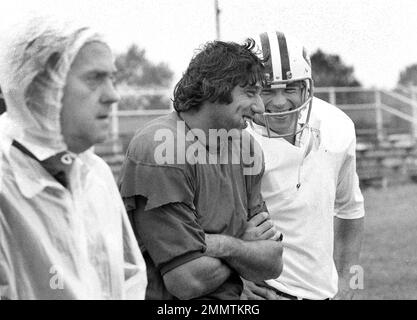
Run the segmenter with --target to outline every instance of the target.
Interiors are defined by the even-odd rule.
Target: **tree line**
[[[166,89],[171,87],[174,73],[165,62],[155,63],[147,58],[145,49],[133,44],[123,53],[117,55],[115,63],[117,68],[116,79],[116,83],[122,90],[128,88],[130,93],[137,90],[161,88],[159,89]],[[346,65],[341,56],[337,54],[330,54],[319,49],[311,55],[313,78],[316,87],[361,87],[362,85],[355,75],[353,66]],[[119,109],[123,110],[140,109],[146,110],[151,109],[166,109],[170,108],[171,103],[170,99],[163,94],[153,94],[147,94],[135,95],[129,94],[123,95],[123,99],[119,102]],[[417,63],[408,66],[399,73],[398,85],[406,86],[417,86]],[[6,107],[2,98],[0,88],[0,114],[5,111]]]

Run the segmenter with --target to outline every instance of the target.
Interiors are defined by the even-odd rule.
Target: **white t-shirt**
[[[267,281],[268,284],[283,292],[299,297],[310,299],[323,299],[333,297],[338,291],[338,277],[333,258],[334,230],[333,232],[334,216],[345,219],[356,219],[364,216],[363,197],[359,188],[359,182],[356,172],[356,159],[355,154],[356,140],[353,122],[339,109],[319,99],[314,98],[313,105],[308,128],[303,131],[298,146],[294,146],[283,139],[265,137],[248,128],[262,146],[265,156],[265,172],[262,182],[262,194],[272,218],[278,228],[284,235],[283,243],[284,249],[283,257],[284,267],[279,278]]]

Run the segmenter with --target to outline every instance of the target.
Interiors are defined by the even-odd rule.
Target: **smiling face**
[[[298,81],[287,84],[285,88],[275,89],[263,89],[261,95],[267,113],[273,113],[290,111],[302,105],[302,96],[303,86],[302,82]],[[297,122],[298,113],[295,112],[287,115],[277,116],[272,116],[268,117],[269,125],[272,130],[279,134],[293,133]]]
[[[224,129],[228,130],[235,129],[243,129],[247,127],[247,121],[253,118],[255,114],[262,114],[264,111],[264,106],[260,97],[261,87],[260,83],[256,83],[255,85],[249,85],[242,87],[238,85],[231,91],[232,101],[230,104],[219,104],[212,108],[212,119],[213,127],[217,129]]]
[[[82,152],[97,143],[102,142],[106,139],[109,133],[110,121],[109,114],[111,105],[120,99],[113,85],[113,75],[116,70],[113,61],[113,57],[111,51],[105,44],[98,42],[92,42],[84,45],[75,58],[68,73],[64,90],[62,102],[61,119],[61,127],[63,136],[69,150],[76,153]]]

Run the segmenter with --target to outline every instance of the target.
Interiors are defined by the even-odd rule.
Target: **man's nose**
[[[120,99],[120,96],[115,87],[112,81],[109,79],[103,89],[102,98],[102,103],[109,104],[117,103]]]
[[[275,106],[280,107],[285,106],[287,102],[287,100],[284,94],[278,90],[279,91],[275,92],[271,100],[271,104]]]
[[[251,108],[254,113],[258,113],[260,114],[265,112],[265,107],[262,99],[259,94],[258,96],[257,94],[256,101],[251,106]]]

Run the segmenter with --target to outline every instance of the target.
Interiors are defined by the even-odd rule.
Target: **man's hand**
[[[280,296],[276,294],[274,290],[270,288],[268,288],[268,285],[264,282],[260,282],[254,283],[254,282],[243,279],[242,280],[244,284],[244,288],[241,296],[241,300],[279,300]]]
[[[282,244],[278,241],[265,240],[247,241],[229,236],[218,234],[205,234],[205,240],[207,247],[205,255],[223,260],[232,268],[239,273],[240,276],[251,281],[262,281],[268,279],[274,279],[278,277],[282,271],[282,255],[283,251]]]
[[[271,219],[268,212],[260,212],[251,218],[248,222],[247,227],[241,239],[246,241],[265,240],[272,240],[276,241],[276,240],[280,241],[282,235],[277,229],[275,225]]]

